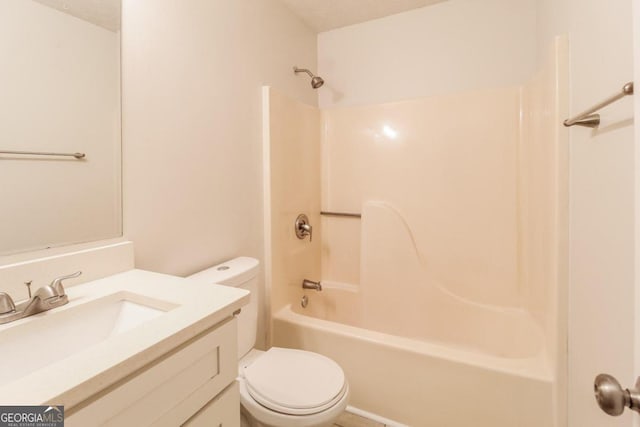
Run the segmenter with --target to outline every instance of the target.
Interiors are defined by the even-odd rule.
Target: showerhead
[[[324,84],[324,80],[320,77],[318,76],[314,76],[311,81],[311,84],[314,89],[318,89],[320,87]]]
[[[311,85],[313,89],[317,89],[321,87],[324,83],[324,81],[321,77],[317,76],[316,76],[307,69],[301,69],[296,66],[293,67],[295,75],[296,74],[302,72],[306,73],[312,78],[311,81]]]

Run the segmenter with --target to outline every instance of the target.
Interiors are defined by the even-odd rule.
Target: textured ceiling
[[[120,29],[121,0],[33,0],[37,2],[78,18],[89,22],[114,32]]]
[[[282,2],[312,28],[317,32],[321,32],[399,13],[437,3],[446,0],[280,0]]]

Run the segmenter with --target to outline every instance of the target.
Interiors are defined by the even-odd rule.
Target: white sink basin
[[[63,307],[28,318],[15,326],[0,331],[0,342],[2,346],[0,353],[0,386],[15,380],[102,342],[114,336],[125,332],[162,315],[178,305],[129,292],[123,291],[65,309]]]

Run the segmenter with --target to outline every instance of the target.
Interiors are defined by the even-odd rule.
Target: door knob
[[[619,382],[613,376],[606,374],[600,374],[595,378],[594,387],[595,397],[601,409],[608,414],[614,416],[618,416],[622,414],[625,406],[637,412],[640,412],[640,377],[638,377],[634,388],[628,389],[623,389]]]

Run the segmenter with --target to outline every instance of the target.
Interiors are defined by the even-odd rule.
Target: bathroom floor
[[[345,411],[338,419],[334,424],[334,427],[385,427],[385,424],[380,423],[351,413]]]

